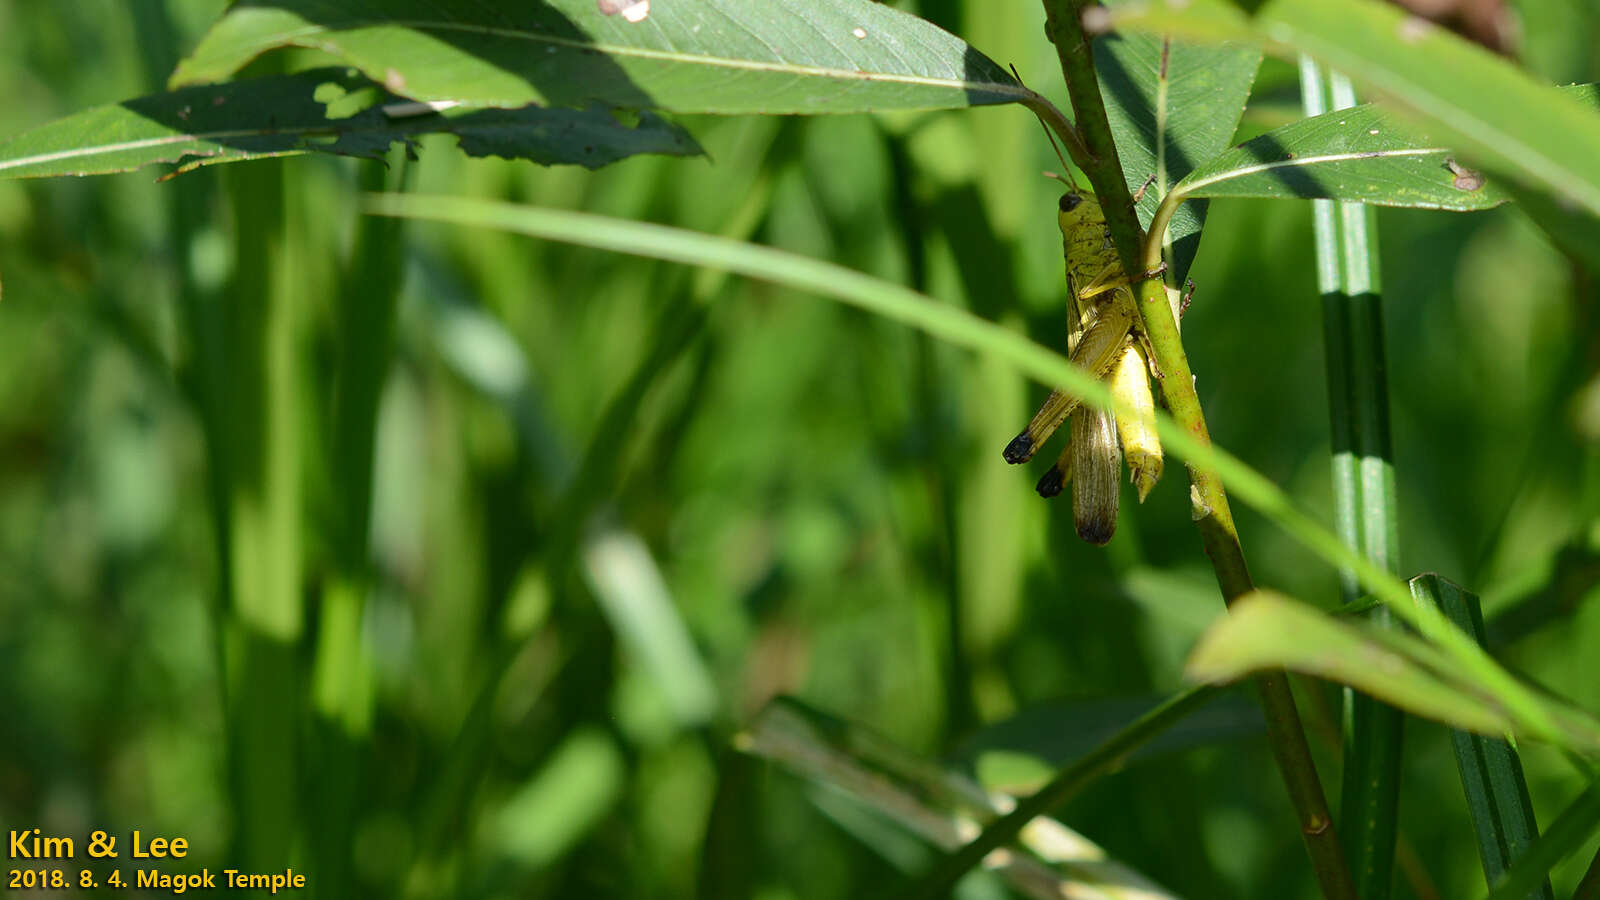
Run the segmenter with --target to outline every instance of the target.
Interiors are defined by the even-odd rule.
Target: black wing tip
[[[1059,466],[1052,466],[1040,479],[1036,486],[1036,491],[1042,498],[1049,499],[1057,496],[1062,493],[1065,485],[1065,478]]]
[[[1103,546],[1110,542],[1115,532],[1115,520],[1109,521],[1097,521],[1079,522],[1076,528],[1081,539],[1096,546]]]
[[[1033,455],[1036,449],[1033,441],[1027,431],[1023,431],[1008,444],[1003,453],[1006,462],[1014,465],[1027,462]]]

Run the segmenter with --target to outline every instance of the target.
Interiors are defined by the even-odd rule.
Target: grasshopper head
[[[1103,221],[1103,214],[1096,198],[1092,195],[1081,194],[1074,190],[1070,190],[1059,199],[1059,224],[1064,235],[1087,224]]]

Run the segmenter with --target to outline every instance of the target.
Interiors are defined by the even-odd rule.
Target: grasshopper
[[[1101,379],[1109,379],[1114,397],[1136,415],[1122,416],[1081,405],[1079,398],[1055,389],[1024,430],[1005,447],[1004,458],[1015,465],[1026,462],[1069,417],[1072,430],[1066,447],[1037,485],[1038,494],[1049,499],[1074,480],[1074,519],[1080,538],[1103,546],[1114,535],[1119,502],[1119,478],[1124,455],[1141,503],[1162,474],[1163,452],[1156,433],[1150,377],[1154,373],[1148,342],[1141,328],[1132,285],[1115,252],[1098,199],[1072,188],[1060,198],[1058,220],[1062,234],[1068,286],[1068,351],[1071,361]]]

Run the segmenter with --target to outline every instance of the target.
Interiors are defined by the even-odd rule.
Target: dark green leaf
[[[426,101],[456,100],[468,106],[519,107],[532,103],[580,108],[590,104],[707,113],[841,113],[882,109],[935,108],[1012,102],[1029,95],[1007,72],[957,38],[920,19],[867,0],[700,0],[658,3],[641,23],[601,14],[593,0],[525,0],[509,5],[469,0],[350,0],[245,0],[235,4],[173,75],[174,85],[224,80],[261,53],[286,46],[314,48],[343,58],[396,93]]]
[[[183,169],[218,163],[317,152],[378,159],[396,142],[408,142],[422,134],[455,134],[468,155],[527,159],[543,164],[573,163],[595,168],[637,153],[698,154],[701,149],[684,130],[647,112],[631,128],[601,107],[582,110],[537,108],[410,113],[398,99],[351,70],[334,68],[188,89],[90,109],[35,129],[0,144],[0,177],[37,177],[118,173],[157,163],[181,163]]]
[[[1443,209],[1460,211],[1484,209],[1504,203],[1516,193],[1468,168],[1445,147],[1420,135],[1416,129],[1382,106],[1367,104],[1291,123],[1227,151],[1190,174],[1178,188],[1186,195],[1329,199],[1390,206]],[[1600,105],[1600,94],[1594,85],[1581,85],[1562,90],[1592,107]]]
[[[1493,885],[1519,856],[1536,840],[1539,834],[1518,751],[1506,741],[1454,729],[1451,738],[1487,883]],[[1412,579],[1411,588],[1418,601],[1437,606],[1458,626],[1485,644],[1485,630],[1478,598],[1448,580],[1429,574]],[[1542,885],[1525,896],[1530,900],[1555,900],[1547,878]]]
[[[1260,136],[1223,153],[1189,175],[1178,189],[1186,195],[1343,200],[1377,205],[1458,210],[1487,209],[1508,200],[1503,188],[1474,177],[1458,162],[1459,175],[1450,169],[1451,151],[1415,136],[1413,130],[1399,125],[1391,113],[1376,105],[1366,104],[1302,120]]]
[[[984,786],[1013,793],[1032,792],[1064,765],[1087,754],[1137,718],[1159,705],[1160,699],[1100,699],[1046,704],[1024,710],[1014,717],[983,727],[954,751],[954,758],[979,774]],[[1259,707],[1246,697],[1225,696],[1177,723],[1131,755],[1132,762],[1201,746],[1232,741],[1262,733],[1264,727]]]
[[[1600,270],[1600,217],[1576,207],[1569,200],[1511,183],[1506,190],[1513,200],[1551,239],[1556,246],[1571,257],[1584,263],[1593,270]]]
[[[1523,900],[1528,897],[1536,897],[1539,886],[1545,881],[1550,870],[1589,841],[1600,826],[1600,781],[1592,781],[1589,785],[1551,824],[1544,834],[1525,850],[1494,885],[1487,900]],[[1584,893],[1576,893],[1573,900],[1582,900]],[[1586,876],[1585,891],[1593,887]]]
[[[1169,40],[1154,34],[1105,35],[1095,41],[1095,65],[1106,99],[1107,113],[1130,190],[1137,192],[1151,176],[1155,177],[1137,205],[1142,226],[1148,227],[1162,197],[1200,163],[1213,157],[1231,142],[1260,63],[1261,52],[1254,46],[1227,45],[1213,46]],[[1197,248],[1208,204],[1203,200],[1192,200],[1180,206],[1167,230],[1170,283],[1182,285]]]

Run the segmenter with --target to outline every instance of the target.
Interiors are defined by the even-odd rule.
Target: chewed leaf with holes
[[[0,178],[119,173],[158,163],[180,163],[180,171],[211,164],[315,152],[379,158],[396,142],[408,142],[422,134],[454,133],[466,154],[529,160],[543,164],[579,164],[595,168],[637,153],[696,155],[701,149],[684,130],[647,112],[633,125],[623,123],[608,110],[594,107],[584,110],[533,107],[511,110],[457,110],[402,101],[350,69],[332,68],[183,90],[85,110],[0,143]]]
[[[839,113],[891,109],[938,108],[1012,102],[1029,95],[1007,72],[961,40],[923,20],[867,0],[658,0],[653,4],[615,5],[620,15],[606,15],[593,0],[520,0],[511,4],[467,0],[244,0],[233,5],[175,72],[175,86],[224,80],[261,53],[284,47],[314,48],[346,60],[395,93],[421,100],[450,100],[477,107],[518,107],[533,103],[581,108],[590,104],[707,113]]]

